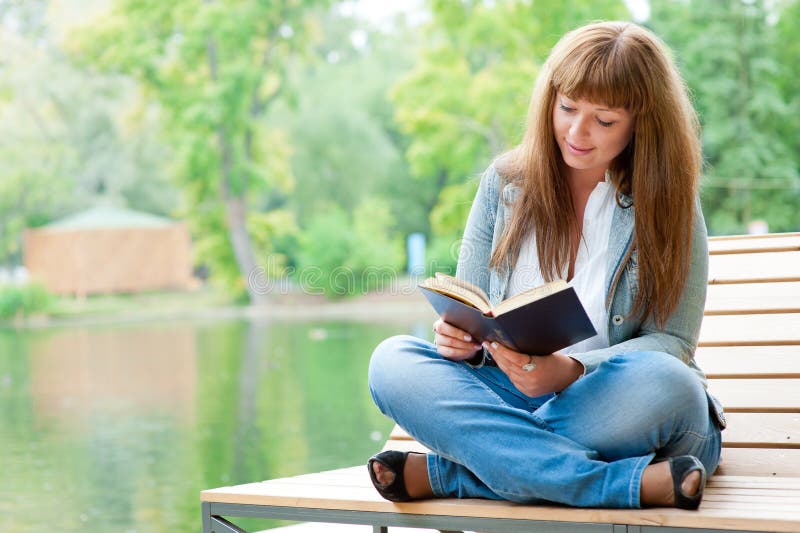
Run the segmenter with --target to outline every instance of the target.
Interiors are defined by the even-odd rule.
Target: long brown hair
[[[569,32],[553,48],[537,79],[530,102],[525,135],[521,144],[499,158],[495,165],[503,179],[520,185],[522,192],[515,204],[511,220],[491,258],[490,265],[497,270],[509,268],[516,261],[522,241],[533,231],[543,276],[547,281],[556,278],[570,259],[574,233],[578,231],[570,190],[561,172],[563,160],[555,140],[552,116],[557,92],[570,97],[627,109],[634,117],[633,139],[611,165],[610,178],[617,191],[634,198],[634,245],[638,252],[639,286],[632,313],[641,313],[642,320],[652,315],[662,326],[679,301],[689,267],[694,205],[702,162],[697,116],[691,104],[686,86],[665,44],[648,30],[628,22],[597,22]]]

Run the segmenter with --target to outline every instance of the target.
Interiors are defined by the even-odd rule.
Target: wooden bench
[[[696,359],[709,376],[709,389],[725,404],[728,420],[721,465],[709,482],[701,508],[696,512],[662,508],[638,510],[582,509],[555,506],[536,506],[484,500],[437,499],[397,504],[383,500],[371,486],[364,463],[356,467],[202,491],[201,496],[204,533],[242,531],[223,517],[261,517],[304,521],[373,525],[373,530],[385,532],[389,526],[496,532],[545,531],[647,532],[661,527],[678,528],[669,531],[735,530],[800,532],[800,233],[714,238],[710,240],[709,294]],[[425,450],[397,427],[383,449]]]

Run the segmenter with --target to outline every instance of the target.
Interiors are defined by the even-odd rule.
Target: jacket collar
[[[617,280],[619,271],[625,266],[633,239],[634,223],[634,210],[632,197],[623,193],[617,193],[617,200],[612,217],[609,239],[608,261],[605,276],[606,293],[609,301]],[[521,188],[510,182],[503,187],[501,197],[504,204],[501,209],[503,230],[510,221],[512,211],[508,206],[513,204],[521,192]],[[505,294],[510,275],[510,268],[500,272],[492,271],[493,283],[490,284],[494,289],[490,295],[493,304],[500,302]]]

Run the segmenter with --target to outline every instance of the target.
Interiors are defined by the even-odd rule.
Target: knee
[[[679,411],[696,408],[704,408],[706,401],[703,386],[697,375],[684,363],[678,359],[666,353],[651,351],[653,352],[639,352],[632,354],[628,365],[631,372],[631,377],[638,383],[637,387],[648,395],[647,401],[652,405],[657,405],[662,409],[668,412]]]
[[[383,400],[398,393],[413,380],[413,372],[412,367],[415,359],[411,355],[418,352],[424,348],[424,341],[409,335],[399,335],[385,339],[374,350],[370,360],[368,375],[369,387],[375,402],[383,412]]]

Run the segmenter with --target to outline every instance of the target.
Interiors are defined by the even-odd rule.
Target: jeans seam
[[[442,487],[441,475],[435,459],[436,455],[427,454],[426,459],[428,472],[428,476],[434,496],[443,498],[444,494]]]
[[[629,488],[629,508],[641,508],[640,494],[641,490],[641,479],[645,468],[651,463],[655,454],[654,452],[640,458],[640,459],[636,464]]]
[[[519,409],[514,406],[509,404],[500,396],[485,383],[477,376],[477,372],[473,369],[471,369],[465,365],[458,365],[458,367],[469,374],[472,379],[476,382],[486,391],[493,397],[500,402],[503,406],[514,409]]]

